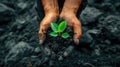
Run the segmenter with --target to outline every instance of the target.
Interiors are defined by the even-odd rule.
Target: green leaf
[[[51,22],[51,27],[54,32],[58,32],[58,24],[57,24],[53,22],[52,24]]]
[[[51,32],[50,35],[54,37],[57,37],[58,35],[59,34],[55,32]]]
[[[63,32],[66,28],[66,24],[67,26],[66,21],[62,21],[59,25],[58,28],[58,32]]]
[[[67,32],[62,34],[62,38],[66,38],[65,39],[69,37],[70,36]]]

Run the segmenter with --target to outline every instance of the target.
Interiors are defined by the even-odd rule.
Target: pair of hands
[[[74,33],[74,35],[73,40],[76,45],[80,44],[79,43],[79,39],[81,38],[82,32],[81,27],[81,23],[76,16],[77,15],[73,12],[70,12],[69,10],[65,11],[62,11],[60,15],[57,13],[52,11],[47,13],[41,22],[39,32],[38,31],[39,39],[39,44],[43,44],[43,42],[44,42],[46,38],[46,34],[48,29],[49,28],[51,23],[56,21],[59,16],[62,20],[63,19],[67,21],[67,25],[71,28],[73,29]]]

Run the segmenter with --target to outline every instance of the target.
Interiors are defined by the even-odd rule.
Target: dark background
[[[58,37],[56,38],[49,36],[50,31],[52,30],[50,29],[47,34],[47,38],[44,44],[39,46],[38,41],[38,34],[39,26],[40,22],[44,16],[44,13],[42,9],[42,6],[40,4],[37,8],[37,4],[35,0],[0,0],[0,67],[119,67],[120,65],[120,0],[84,0],[82,5],[81,5],[77,15],[80,20],[81,20],[83,32],[82,38],[80,40],[80,44],[81,45],[77,46],[73,43],[72,38],[73,33],[71,29],[69,27],[66,31],[71,35],[71,37],[67,39],[63,39]]]

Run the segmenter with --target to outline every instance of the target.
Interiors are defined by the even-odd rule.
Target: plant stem
[[[58,36],[61,36],[61,33],[59,31]]]

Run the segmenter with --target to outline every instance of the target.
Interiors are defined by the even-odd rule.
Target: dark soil
[[[83,32],[82,38],[80,39],[80,43],[78,46],[73,43],[72,39],[73,35],[73,32],[69,27],[66,31],[72,36],[67,39],[64,39],[59,37],[55,38],[48,35],[51,31],[51,28],[47,33],[47,38],[44,44],[39,46],[38,41],[38,34],[39,26],[40,22],[44,16],[44,13],[41,5],[37,5],[40,6],[36,8],[36,1],[28,0],[0,0],[0,67],[120,67],[120,1],[118,0],[85,0],[81,6],[79,10],[77,15],[80,20],[81,20]]]

